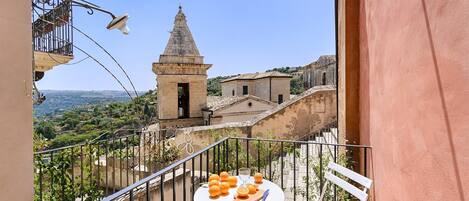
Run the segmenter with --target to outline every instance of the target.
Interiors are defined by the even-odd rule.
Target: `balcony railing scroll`
[[[72,1],[68,0],[32,0],[32,33],[34,51],[44,52],[51,54],[57,54],[67,56],[73,56],[73,32]]]

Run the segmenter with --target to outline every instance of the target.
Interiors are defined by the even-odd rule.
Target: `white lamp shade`
[[[127,21],[129,17],[127,14],[124,15],[116,17],[107,25],[107,29],[111,30],[113,29],[117,29],[121,31],[122,33],[126,35],[129,34],[129,29],[127,26]]]

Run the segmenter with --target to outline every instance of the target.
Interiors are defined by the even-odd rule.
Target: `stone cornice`
[[[157,63],[153,63],[153,67],[152,68],[153,72],[157,75],[182,75],[187,74],[192,75],[196,74],[205,75],[207,74],[207,70],[213,65],[211,64],[177,64]]]

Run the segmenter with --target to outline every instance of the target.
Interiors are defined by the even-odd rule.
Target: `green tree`
[[[305,91],[303,83],[303,80],[299,78],[292,78],[290,82],[291,94],[296,94],[294,95],[300,94]]]
[[[41,136],[42,136],[47,139],[53,139],[56,137],[56,133],[55,126],[54,124],[48,121],[41,121],[35,125],[35,132]]]

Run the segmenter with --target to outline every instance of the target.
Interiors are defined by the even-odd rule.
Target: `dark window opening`
[[[189,118],[189,83],[178,83],[178,118]]]
[[[248,86],[243,86],[243,95],[248,95]]]
[[[326,85],[326,74],[325,71],[322,75],[322,85]]]
[[[283,102],[283,96],[284,95],[280,94],[278,96],[278,104],[284,103]]]
[[[248,106],[251,107],[252,106],[252,102],[248,102]]]
[[[235,96],[235,90],[232,90],[232,96]]]

